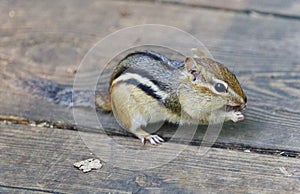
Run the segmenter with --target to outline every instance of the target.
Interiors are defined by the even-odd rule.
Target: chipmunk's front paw
[[[237,111],[239,112],[233,112],[232,110],[231,115],[231,120],[234,122],[236,122],[244,120],[244,116],[241,112]]]
[[[142,139],[142,143],[145,144],[146,142],[150,142],[153,146],[154,145],[160,144],[165,141],[160,137],[157,135],[150,135],[142,138],[140,139]]]

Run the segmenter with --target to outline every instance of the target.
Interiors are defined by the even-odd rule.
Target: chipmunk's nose
[[[247,97],[245,95],[244,101],[246,105],[247,103]]]

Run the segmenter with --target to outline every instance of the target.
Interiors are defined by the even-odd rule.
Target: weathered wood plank
[[[266,0],[226,0],[228,1],[216,0],[212,1],[206,0],[161,0],[158,2],[173,3],[193,7],[198,7],[224,10],[231,11],[236,11],[240,13],[249,14],[260,14],[278,17],[281,17],[289,19],[300,19],[300,6],[298,1],[294,0],[284,0],[286,1],[278,0],[274,0],[270,1]]]
[[[296,59],[299,55],[296,49],[299,49],[298,44],[293,44],[298,41],[297,33],[299,29],[298,22],[278,18],[254,17],[219,11],[201,9],[201,11],[184,7],[173,5],[162,5],[143,2],[109,2],[105,1],[97,3],[91,0],[89,4],[81,5],[80,2],[69,5],[69,11],[74,12],[79,6],[85,8],[80,11],[84,10],[96,14],[91,14],[87,17],[80,17],[80,12],[76,15],[72,15],[72,22],[68,22],[67,26],[59,16],[62,10],[57,8],[69,3],[66,0],[61,2],[50,6],[44,14],[42,19],[39,16],[40,10],[43,10],[45,3],[36,3],[34,11],[30,11],[30,18],[36,18],[36,20],[28,20],[26,25],[17,19],[24,18],[28,15],[27,11],[31,6],[30,2],[21,4],[12,4],[11,7],[19,8],[21,12],[18,18],[8,20],[7,14],[4,10],[1,13],[5,14],[3,18],[3,33],[9,37],[16,33],[20,33],[17,39],[21,42],[12,43],[9,38],[4,39],[6,43],[10,41],[10,47],[16,48],[22,46],[22,38],[26,40],[28,46],[32,45],[31,49],[26,52],[30,55],[39,56],[40,52],[39,48],[43,46],[42,42],[53,45],[54,50],[61,50],[63,46],[69,46],[63,42],[68,42],[74,46],[69,49],[79,46],[83,53],[79,53],[67,56],[76,57],[75,63],[78,64],[87,50],[98,40],[102,38],[106,35],[122,27],[131,26],[143,23],[159,23],[178,27],[191,33],[208,46],[216,58],[223,60],[225,56],[225,62],[236,65],[241,64],[237,70],[242,70],[249,65],[255,70],[266,70],[269,64],[276,65],[276,70],[283,70],[285,66],[289,70],[296,67],[298,63]],[[41,65],[45,68],[43,73],[53,74],[54,72],[48,69],[46,64],[40,62],[32,65]],[[110,18],[110,22],[105,24],[105,19],[98,18],[100,13]],[[41,20],[49,21],[51,17],[51,27],[47,27]],[[120,13],[120,9],[124,9],[128,13],[125,17]],[[172,20],[174,14],[183,20]],[[94,33],[81,29],[85,26]],[[64,19],[70,20],[68,12]],[[26,55],[22,49],[21,56]],[[51,52],[45,49],[44,54]],[[25,28],[27,24],[31,29]],[[33,35],[38,41],[33,40]],[[60,38],[54,37],[60,34]],[[76,67],[72,60],[72,65]],[[74,41],[70,40],[72,36]],[[3,53],[9,53],[7,50]]]
[[[12,186],[0,185],[0,192],[3,193],[17,194],[18,193],[28,193],[39,194],[52,193],[61,194],[58,192],[56,192],[49,190],[38,189],[32,188],[17,187]]]
[[[300,151],[299,113],[299,76],[300,69],[299,60],[300,26],[298,21],[279,18],[255,17],[243,14],[186,7],[178,5],[162,4],[154,4],[150,2],[130,2],[90,1],[86,3],[65,1],[35,2],[33,6],[31,1],[1,2],[0,20],[3,24],[1,28],[0,51],[1,108],[0,113],[4,115],[12,115],[21,116],[35,120],[50,120],[74,123],[72,109],[46,101],[29,93],[20,82],[26,79],[37,78],[47,79],[66,85],[72,85],[75,76],[72,70],[76,68],[87,51],[99,40],[107,34],[123,27],[144,23],[158,23],[175,26],[187,31],[194,35],[208,46],[215,58],[222,61],[235,71],[248,95],[249,99],[245,122],[237,124],[227,124],[219,138],[218,142],[228,143],[245,144],[249,146]],[[106,128],[119,128],[112,117],[99,113]],[[93,125],[98,128],[97,123],[93,123],[90,116],[90,109],[82,109],[81,112],[87,126]],[[86,72],[87,78],[97,71]],[[201,139],[203,135],[203,129],[198,131]],[[12,10],[16,13],[8,15],[8,10]],[[181,19],[174,21],[174,16]],[[173,133],[166,133],[167,138]],[[69,7],[65,11],[64,7]]]
[[[219,149],[210,149],[206,155],[202,156],[197,155],[198,147],[194,146],[187,146],[184,151],[174,159],[155,168],[139,170],[129,170],[113,167],[113,164],[124,163],[135,163],[144,162],[146,158],[131,158],[130,153],[118,155],[113,145],[101,140],[109,138],[102,134],[85,134],[93,140],[99,138],[99,141],[95,142],[95,146],[101,146],[107,151],[96,156],[102,159],[111,154],[110,160],[105,161],[103,169],[85,174],[73,167],[73,163],[80,160],[95,156],[91,155],[89,150],[76,131],[35,127],[20,125],[5,125],[0,125],[1,170],[0,185],[24,188],[24,191],[41,190],[67,193],[98,192],[114,192],[119,193],[142,192],[202,193],[229,193],[299,193],[300,171],[300,159],[272,156]],[[126,137],[114,137],[114,141],[134,151],[139,148],[149,150],[148,146],[144,147],[138,142]],[[148,165],[157,163],[180,149],[182,145],[174,143],[169,150]],[[156,152],[160,152],[163,147],[151,147]],[[11,191],[20,191],[16,189]],[[4,187],[4,191],[8,189]]]

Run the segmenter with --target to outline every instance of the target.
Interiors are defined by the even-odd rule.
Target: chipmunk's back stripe
[[[146,71],[141,69],[129,67],[124,66],[120,68],[115,75],[112,76],[110,86],[114,80],[118,79],[121,75],[130,74],[136,74],[140,76],[148,79],[149,80],[161,90],[163,91],[167,91],[166,86],[162,83],[158,81]]]
[[[119,83],[129,83],[133,85],[133,82],[132,81],[126,82],[129,80],[135,79],[138,84],[134,84],[135,85],[141,89],[155,98],[157,98],[158,95],[159,97],[159,99],[165,99],[167,96],[167,92],[163,90],[161,90],[157,82],[150,79],[142,75],[135,73],[130,73],[126,71],[127,72],[123,74],[114,80],[112,82],[111,86],[112,86]],[[142,85],[139,87],[140,83]],[[147,89],[148,87],[150,89]],[[145,88],[146,86],[147,88]]]
[[[164,60],[160,57],[152,53],[147,52],[143,52],[139,51],[140,52],[136,52],[128,54],[124,59],[126,59],[134,55],[140,55],[147,56],[155,60],[159,61],[163,61]]]
[[[130,67],[123,66],[120,68],[115,72],[114,73],[111,78],[110,84],[112,84],[113,80],[117,79],[117,78],[123,74],[125,74],[123,73],[127,71],[126,70]]]
[[[125,83],[136,86],[137,87],[143,91],[148,95],[151,96],[156,99],[161,100],[162,100],[162,96],[157,95],[155,91],[155,90],[152,89],[151,86],[148,86],[138,82],[136,79],[129,79],[127,80],[117,82],[120,83]]]

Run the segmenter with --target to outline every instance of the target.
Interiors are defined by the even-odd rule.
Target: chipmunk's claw
[[[149,135],[149,136],[141,138],[143,144],[146,144],[144,143],[149,142],[153,145],[154,145],[160,144],[165,141],[160,137],[157,135]]]

